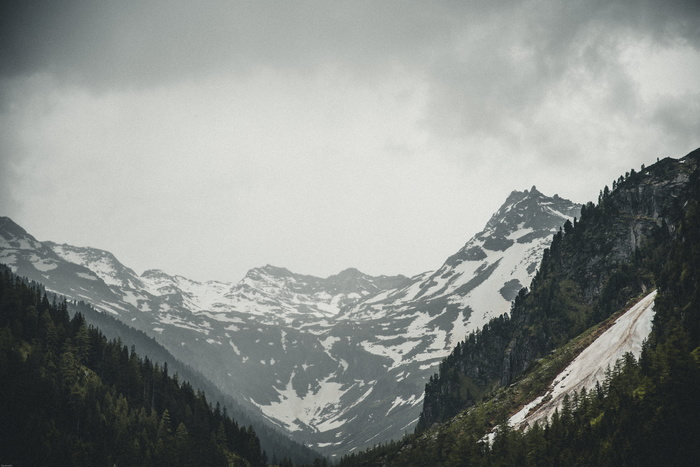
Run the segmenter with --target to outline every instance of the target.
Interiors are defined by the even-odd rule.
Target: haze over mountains
[[[138,275],[107,251],[38,241],[6,217],[0,221],[0,261],[10,266],[14,272],[46,284],[47,288],[74,300],[83,300],[152,336],[180,360],[200,370],[226,392],[288,432],[295,439],[331,456],[395,438],[413,429],[420,413],[425,382],[457,342],[492,318],[508,312],[512,298],[533,278],[544,248],[566,220],[579,215],[581,206],[559,197],[549,197],[533,189],[512,193],[483,229],[437,269],[411,278],[400,276],[369,276],[350,268],[326,279],[295,274],[285,269],[268,265],[250,270],[239,283],[211,281],[203,283],[152,269]]]
[[[41,282],[72,299],[89,301],[110,315],[151,335],[178,359],[196,368],[247,409],[288,433],[291,438],[332,457],[342,456],[341,465],[452,465],[455,459],[504,458],[517,452],[507,465],[523,464],[526,455],[596,460],[655,458],[689,459],[688,452],[666,449],[664,456],[646,452],[644,439],[660,437],[671,447],[683,433],[696,433],[697,422],[678,412],[678,407],[697,407],[697,401],[686,397],[698,381],[699,322],[697,316],[697,234],[700,224],[698,154],[698,150],[681,159],[666,159],[623,175],[601,191],[598,204],[578,205],[558,197],[548,197],[533,189],[512,193],[483,229],[436,270],[412,277],[368,276],[353,268],[323,279],[268,265],[250,270],[239,283],[198,282],[150,269],[139,276],[106,251],[38,241],[8,218],[0,219],[0,261],[19,274]],[[576,432],[598,449],[579,449],[576,444],[559,443],[567,425],[577,423],[578,417],[589,417]],[[529,428],[551,419],[552,438],[542,448],[525,441],[551,432]],[[637,448],[617,453],[608,449],[622,433]],[[508,424],[525,430],[509,436],[509,431]],[[378,448],[354,455],[362,448],[379,444]],[[645,436],[627,435],[640,428]],[[586,387],[588,394],[571,392]],[[572,411],[587,406],[586,413]]]

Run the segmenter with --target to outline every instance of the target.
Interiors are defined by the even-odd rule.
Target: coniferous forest
[[[127,465],[131,466],[216,465],[266,466],[267,461],[252,427],[239,426],[218,404],[214,408],[204,394],[168,372],[167,364],[161,366],[137,355],[134,348],[129,349],[118,340],[108,341],[98,329],[87,326],[80,312],[70,318],[66,301],[50,301],[43,288],[16,276],[3,266],[0,272],[0,430],[0,463],[15,465]]]
[[[347,456],[340,462],[340,466],[456,466],[575,465],[608,466],[633,465],[697,465],[700,458],[700,400],[697,396],[700,385],[700,180],[697,168],[690,178],[688,199],[673,199],[673,225],[663,224],[656,228],[628,262],[615,268],[603,292],[599,309],[607,303],[616,305],[618,299],[641,285],[657,288],[653,329],[638,361],[629,354],[608,371],[605,379],[592,390],[574,394],[566,399],[563,407],[544,425],[537,424],[526,431],[513,430],[506,422],[514,408],[512,401],[543,364],[539,363],[507,386],[485,390],[478,399],[470,389],[461,359],[473,358],[480,340],[498,341],[492,336],[507,335],[513,322],[506,317],[498,318],[463,342],[440,366],[440,372],[426,385],[426,399],[433,390],[444,401],[437,416],[445,423],[419,427],[417,433],[402,440]],[[555,238],[529,293],[522,291],[516,302],[534,301],[546,291],[549,301],[560,296],[568,280],[553,264],[562,262],[568,251],[557,244],[566,240],[568,245],[580,250],[580,237],[587,234],[585,224],[570,225]],[[583,214],[589,218],[598,217],[597,226],[619,215],[615,205],[617,199],[606,188],[597,207],[589,204]],[[546,314],[548,300],[531,305],[533,313]],[[529,328],[548,325],[546,320],[535,319]],[[490,443],[485,436],[495,425],[495,436]],[[562,300],[556,309],[566,309]],[[627,181],[621,179],[617,187]]]
[[[693,153],[685,184],[653,208],[665,212],[663,219],[646,216],[642,211],[649,208],[629,194],[661,190],[683,165],[667,161],[622,178],[600,194],[598,206],[588,203],[578,220],[566,223],[547,249],[530,291],[523,289],[514,301],[510,316],[500,316],[458,344],[426,386],[424,411],[415,434],[340,459],[339,466],[421,466],[698,465],[700,446],[700,244],[700,152]],[[265,466],[269,461],[252,426],[240,426],[226,411],[162,364],[140,356],[119,339],[108,340],[99,329],[88,325],[82,312],[70,315],[67,301],[51,298],[42,286],[19,277],[0,265],[0,465],[185,465]],[[593,389],[572,394],[550,420],[518,432],[506,423],[513,411],[532,399],[586,345],[626,307],[656,288],[654,325],[638,360],[628,353]],[[628,257],[620,253],[615,238],[627,238],[629,231],[619,219],[638,221],[648,227]],[[517,345],[531,358],[518,361]],[[499,369],[507,354],[513,364]],[[325,460],[317,459],[314,465],[328,465]],[[286,457],[278,465],[293,465]]]

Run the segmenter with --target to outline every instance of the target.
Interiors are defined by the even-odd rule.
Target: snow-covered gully
[[[509,424],[516,429],[523,429],[550,418],[556,410],[562,408],[564,397],[575,392],[580,392],[583,388],[592,389],[598,381],[603,382],[607,368],[612,368],[619,359],[629,352],[638,358],[641,353],[643,341],[650,335],[654,313],[655,290],[643,298],[623,315],[608,329],[590,345],[585,349],[555,378],[545,394],[538,397],[526,405],[509,419]]]

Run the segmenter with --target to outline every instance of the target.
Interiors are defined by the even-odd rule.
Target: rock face
[[[289,433],[294,439],[332,456],[399,437],[414,428],[420,412],[426,382],[439,363],[464,337],[494,317],[509,313],[512,298],[531,280],[542,257],[544,247],[567,220],[579,215],[580,206],[562,198],[545,196],[535,189],[513,192],[480,232],[435,271],[408,278],[401,276],[369,276],[351,268],[326,279],[296,274],[283,268],[267,266],[250,270],[239,283],[199,282],[153,269],[139,276],[106,251],[37,241],[7,218],[0,222],[0,234],[5,240],[0,251],[0,262],[6,262],[16,273],[47,284],[48,288],[75,300],[83,300],[154,337],[177,358],[201,371],[223,390]]]
[[[597,207],[591,203],[582,207],[580,220],[565,224],[563,231],[555,235],[544,256],[528,293],[521,292],[516,297],[510,317],[494,320],[482,327],[479,333],[471,336],[448,356],[437,377],[428,384],[419,426],[424,427],[446,420],[470,404],[493,384],[508,385],[535,360],[621,308],[628,300],[650,289],[652,275],[645,268],[661,250],[665,240],[675,236],[674,226],[683,218],[683,204],[698,187],[700,149],[679,160],[665,159],[637,173],[633,172],[615,181],[612,192],[607,187],[602,193]]]

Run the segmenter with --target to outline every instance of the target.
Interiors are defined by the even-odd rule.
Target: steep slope
[[[614,182],[612,193],[607,187],[601,192],[598,207],[590,203],[582,208],[580,221],[565,225],[564,232],[556,235],[544,256],[530,293],[516,297],[510,319],[493,321],[459,345],[447,359],[438,376],[432,379],[427,387],[420,427],[424,428],[448,419],[469,405],[490,388],[497,385],[506,386],[513,382],[531,363],[621,308],[627,300],[651,288],[657,271],[652,266],[664,252],[659,249],[677,235],[676,226],[683,217],[683,203],[692,198],[700,153],[696,151],[679,160],[667,158],[637,173],[633,170]]]
[[[700,388],[700,149],[679,160],[665,159],[639,173],[632,172],[614,182],[613,190],[602,190],[598,206],[586,205],[580,222],[565,227],[565,233],[554,238],[529,292],[518,294],[510,319],[496,319],[462,343],[442,362],[439,373],[426,388],[426,408],[444,417],[451,397],[467,409],[430,426],[400,441],[343,458],[340,467],[362,466],[553,465],[695,465],[699,456],[700,404],[696,391]],[[476,385],[479,375],[491,386],[469,407],[459,393]],[[513,358],[529,359],[527,367],[512,377]],[[496,364],[482,369],[487,353]],[[483,436],[497,426],[490,443]],[[570,341],[566,333],[585,330]],[[605,317],[589,329],[585,323],[596,320]],[[546,354],[538,350],[551,344]]]
[[[544,247],[565,222],[579,214],[580,206],[557,196],[548,197],[533,188],[522,192],[514,191],[489,221],[482,232],[478,233],[436,271],[415,276],[405,287],[385,291],[343,310],[328,335],[338,339],[331,352],[349,362],[362,357],[362,369],[366,374],[371,364],[380,370],[364,377],[369,380],[373,390],[368,395],[362,394],[364,404],[347,413],[346,418],[354,417],[358,420],[373,420],[371,425],[356,422],[342,427],[343,435],[352,427],[352,445],[364,446],[389,440],[414,427],[419,415],[425,383],[440,362],[460,340],[492,318],[509,312],[511,300],[523,284],[529,283],[542,256]],[[348,444],[336,441],[337,453]],[[354,353],[348,356],[347,352],[353,345]],[[365,406],[373,407],[367,412]]]
[[[140,358],[117,341],[107,341],[98,329],[87,327],[80,313],[69,318],[66,302],[51,304],[44,290],[35,283],[31,284],[12,274],[4,266],[0,268],[0,432],[0,459],[7,465],[191,465],[197,464],[227,466],[234,465],[267,466],[256,434],[218,408],[214,410],[203,394],[169,374],[167,368]]]
[[[49,288],[70,298],[89,301],[99,308],[154,337],[177,358],[201,371],[224,391],[235,396],[251,410],[261,411],[269,421],[289,432],[297,440],[331,455],[395,438],[414,427],[420,411],[425,382],[442,358],[467,334],[493,317],[508,313],[513,295],[533,277],[544,246],[568,218],[578,215],[580,206],[558,197],[548,197],[533,189],[512,193],[486,227],[438,269],[412,278],[365,275],[352,268],[327,278],[300,275],[272,265],[253,269],[237,284],[213,281],[202,283],[151,269],[139,276],[105,251],[37,241],[6,219],[6,246],[0,253],[15,271],[53,285]],[[79,268],[74,281],[57,282],[47,268],[35,267],[49,261]],[[13,249],[10,244],[32,247],[24,250]]]
[[[436,271],[415,277],[412,283],[401,289],[390,290],[359,303],[344,313],[343,318],[350,320],[374,319],[409,314],[414,310],[426,311],[433,315],[450,315],[463,314],[464,327],[458,330],[464,333],[478,329],[492,318],[509,312],[511,303],[520,289],[529,284],[542,257],[542,253],[552,236],[561,229],[565,222],[579,215],[581,206],[556,196],[549,198],[533,188],[529,191],[514,191],[481,231],[452,256]]]
[[[67,290],[71,291],[70,297],[94,301],[99,300],[100,304],[106,307],[110,304],[119,300],[118,296],[102,281],[96,273],[82,265],[67,261],[56,254],[49,245],[39,242],[22,228],[6,217],[0,217],[0,263],[8,265],[14,272],[19,271],[22,276],[41,283],[51,290],[60,291]]]
[[[619,360],[629,353],[637,359],[640,357],[643,343],[651,333],[654,310],[653,304],[657,294],[655,290],[643,298],[615,321],[613,325],[587,347],[560,373],[554,379],[546,392],[531,401],[515,414],[509,418],[508,423],[515,428],[522,429],[532,426],[536,423],[544,423],[550,420],[555,411],[562,411],[565,397],[572,398],[583,390],[591,391],[596,385],[604,382],[607,372],[613,368]]]
[[[161,364],[170,362],[174,371],[180,370],[181,376],[192,375],[192,379],[203,383],[202,389],[210,388],[210,383],[192,367],[201,371],[197,361],[184,361],[181,355],[165,349],[158,344],[152,345],[145,336],[139,335],[137,329],[152,337],[158,337],[156,317],[151,313],[153,309],[158,310],[162,306],[169,309],[168,300],[172,298],[164,291],[159,292],[163,297],[150,293],[151,284],[146,280],[150,274],[144,274],[144,279],[140,278],[130,269],[124,266],[109,252],[92,248],[84,248],[39,241],[6,217],[0,217],[0,263],[7,265],[14,273],[46,286],[47,290],[58,293],[78,302],[88,302],[109,316],[101,316],[83,303],[69,304],[69,309],[80,311],[90,323],[104,328],[104,332],[111,338],[121,337],[126,344],[136,345],[139,352],[149,348],[154,354],[145,354]],[[267,424],[257,410],[252,410],[248,404],[244,408],[235,400],[238,394],[222,391],[230,396],[226,402],[230,411],[249,424],[255,425],[269,453],[279,452],[279,457],[293,458],[300,462],[307,462],[317,456],[305,447],[293,445],[283,440],[283,436]],[[206,294],[210,288],[201,284],[181,278],[190,288],[198,286]],[[202,297],[195,297],[191,304],[203,303]],[[117,319],[131,327],[126,328],[114,319]],[[208,390],[208,396],[217,392]]]

